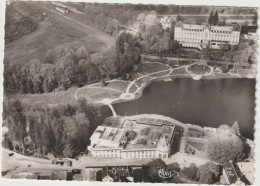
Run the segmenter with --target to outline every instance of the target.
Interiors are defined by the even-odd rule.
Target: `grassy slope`
[[[17,2],[16,7],[19,11],[21,13],[25,15],[35,16],[36,12],[46,13],[46,19],[39,22],[40,24],[38,29],[34,32],[25,36],[18,40],[10,43],[5,46],[5,58],[14,63],[25,63],[35,58],[42,59],[46,53],[47,50],[55,47],[62,44],[67,43],[74,41],[80,41],[86,44],[88,50],[92,53],[99,51],[105,44],[100,40],[92,36],[93,32],[83,28],[82,26],[78,25],[63,17],[47,10],[48,9],[41,8],[46,4],[37,2],[38,3],[28,2]]]
[[[50,106],[58,104],[63,104],[72,103],[77,100],[74,99],[74,93],[76,92],[77,88],[78,87],[72,87],[68,89],[69,90],[59,92],[55,92],[39,94],[21,94],[17,93],[13,94],[5,94],[8,98],[17,99],[18,99],[22,102],[30,105],[34,103],[45,103],[50,105]]]

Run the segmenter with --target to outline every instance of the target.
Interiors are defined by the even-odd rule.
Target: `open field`
[[[14,94],[6,94],[8,98],[18,99],[23,103],[27,104],[40,103],[45,103],[51,106],[51,105],[64,104],[72,103],[76,101],[74,98],[74,93],[76,92],[77,88],[78,87],[72,87],[65,91],[47,93],[39,94],[18,94],[20,93]]]
[[[122,81],[113,81],[115,82],[111,82],[105,87],[110,88],[117,90],[121,92],[125,92],[129,83]]]
[[[85,88],[80,90],[77,95],[78,98],[82,98],[80,97],[86,98],[91,101],[96,102],[101,100],[105,98],[109,98],[111,99],[118,98],[120,94],[120,92],[109,89],[103,88],[104,87],[96,88],[92,87],[90,88]]]
[[[144,75],[147,74],[155,72],[169,69],[170,68],[165,65],[161,63],[143,63],[141,67],[140,73]]]
[[[38,3],[32,2],[18,2],[14,4],[16,9],[22,14],[26,15],[35,16],[39,14],[44,14],[45,19],[39,22],[39,28],[35,31],[30,34],[24,36],[20,39],[16,41],[9,43],[5,46],[5,59],[15,64],[19,63],[23,64],[35,58],[39,59],[41,60],[49,49],[74,41],[79,41],[86,45],[87,50],[91,52],[89,53],[94,53],[105,47],[107,45],[97,36],[93,34],[97,33],[91,29],[87,29],[81,25],[74,22],[70,20],[65,18],[63,15],[59,15],[57,11],[54,10],[47,6],[49,4],[46,2]],[[105,33],[105,35],[101,37],[106,37]]]

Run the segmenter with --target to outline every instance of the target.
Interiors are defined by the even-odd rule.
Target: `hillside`
[[[12,42],[6,43],[5,48],[5,61],[14,64],[24,64],[29,61],[35,58],[41,60],[49,49],[54,48],[57,46],[73,41],[78,41],[86,44],[87,49],[90,53],[94,53],[101,50],[103,48],[110,47],[113,43],[113,39],[109,36],[86,26],[69,19],[65,18],[63,14],[61,14],[55,10],[55,6],[50,6],[48,2],[16,2],[7,6],[12,6],[12,8],[7,9],[6,17],[12,19],[17,19],[17,16],[11,16],[12,14],[16,15],[17,13],[21,19],[19,22],[19,19],[17,24],[22,24],[22,18],[26,17],[39,26],[31,32],[26,34],[21,34],[17,39]],[[108,40],[103,39],[108,36]],[[107,42],[109,39],[109,43]]]

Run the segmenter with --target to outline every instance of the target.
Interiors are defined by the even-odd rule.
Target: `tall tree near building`
[[[176,22],[182,21],[182,19],[180,15],[178,14],[176,18]]]
[[[119,75],[124,77],[127,74],[125,73],[130,73],[133,69],[134,65],[138,65],[141,61],[141,46],[137,39],[130,34],[128,33],[122,33],[117,40],[116,45],[116,63],[115,61],[116,70]]]
[[[252,24],[256,26],[257,26],[258,14],[256,13],[254,13]]]
[[[213,23],[213,18],[214,20],[213,16],[214,17],[212,10],[211,12],[208,19],[208,22],[211,26]]]
[[[218,12],[216,11],[213,17],[213,25],[216,25],[218,22],[219,21]]]

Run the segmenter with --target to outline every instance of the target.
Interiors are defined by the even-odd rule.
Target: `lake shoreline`
[[[198,81],[194,79],[193,79],[191,74],[178,74],[176,75],[169,75],[166,77],[159,77],[152,80],[148,82],[146,82],[145,86],[142,87],[139,92],[137,92],[133,98],[129,99],[119,99],[111,103],[112,105],[125,102],[133,101],[138,99],[142,97],[143,93],[143,90],[152,83],[155,82],[159,82],[163,81],[167,82],[165,80],[170,78],[172,82],[175,79],[181,79],[185,78],[192,79],[195,81]],[[257,79],[255,78],[248,78],[248,77],[236,74],[225,74],[221,73],[223,74],[217,74],[219,75],[213,74],[205,76],[198,80],[207,80],[224,79]]]

